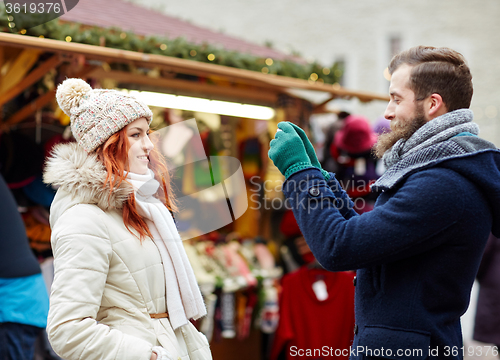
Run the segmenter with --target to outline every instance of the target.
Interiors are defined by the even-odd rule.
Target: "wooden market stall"
[[[335,98],[357,98],[363,102],[375,100],[388,101],[388,96],[369,92],[348,90],[339,86],[263,73],[159,55],[154,55],[83,44],[71,43],[48,39],[42,39],[14,34],[0,33],[0,64],[5,65],[8,61],[12,64],[6,74],[2,76],[0,91],[0,106],[2,106],[41,79],[47,72],[64,67],[65,76],[72,77],[107,79],[115,80],[119,84],[130,84],[142,89],[153,88],[166,93],[200,96],[205,98],[266,105],[275,107],[279,94],[288,94],[287,89],[299,89],[329,93],[331,97],[327,102]],[[55,93],[53,89],[41,95],[11,116],[3,120],[2,127],[7,128],[25,119],[38,109],[42,108],[54,100]],[[143,69],[142,74],[110,69],[112,64],[123,64]],[[176,74],[190,75],[201,78],[215,80],[211,83],[175,78]],[[155,70],[160,71],[168,76],[159,76]],[[32,69],[37,60],[45,59]]]
[[[270,130],[278,121],[286,119],[306,127],[310,115],[314,112],[322,112],[326,103],[335,98],[349,99],[356,98],[363,102],[376,100],[387,101],[387,96],[369,92],[348,90],[341,86],[241,69],[156,54],[148,54],[105,47],[8,33],[0,33],[0,67],[1,71],[0,86],[0,133],[14,131],[27,122],[64,129],[58,116],[46,119],[42,115],[42,109],[54,113],[57,108],[55,102],[55,86],[65,78],[78,77],[91,82],[95,80],[101,85],[107,82],[117,88],[150,91],[168,94],[191,96],[207,99],[268,106],[278,111],[276,117],[268,122]],[[215,359],[259,359],[263,340],[258,332],[251,332],[245,340],[228,339],[211,343]],[[266,225],[262,225],[263,215],[254,212],[253,219],[248,220],[250,225],[240,224],[248,219],[239,219],[239,227],[248,231],[245,237],[268,235]],[[329,94],[328,100],[320,104],[312,104],[289,93],[293,89],[306,90]],[[232,122],[244,133],[252,119],[237,119]],[[262,175],[272,167],[264,159],[260,164]],[[55,83],[43,84],[44,79],[50,72]],[[30,94],[25,103],[22,99],[24,93]],[[242,138],[233,131],[235,142]],[[240,157],[237,151],[228,155]],[[239,143],[235,143],[233,149],[239,149]],[[260,154],[268,154],[265,148]]]

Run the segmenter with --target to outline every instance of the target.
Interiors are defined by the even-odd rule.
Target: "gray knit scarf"
[[[411,172],[426,166],[445,160],[483,150],[496,148],[493,144],[477,137],[479,130],[478,125],[472,122],[474,113],[468,109],[459,109],[440,116],[428,122],[420,128],[408,140],[400,139],[383,155],[383,161],[387,170],[373,185],[375,190],[389,189]]]

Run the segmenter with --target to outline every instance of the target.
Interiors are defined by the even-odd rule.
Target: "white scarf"
[[[140,215],[145,218],[154,241],[160,252],[164,269],[166,282],[166,304],[171,324],[174,329],[187,324],[189,319],[198,319],[206,315],[206,310],[201,293],[172,216],[167,207],[153,196],[157,191],[159,184],[154,178],[153,170],[149,170],[148,174],[142,175],[128,172],[127,181],[133,186],[135,193],[136,207]]]

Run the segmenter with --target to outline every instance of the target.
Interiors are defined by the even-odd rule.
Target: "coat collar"
[[[105,211],[113,209],[120,209],[133,191],[132,187],[128,183],[124,182],[110,192],[109,184],[105,182],[107,174],[105,167],[98,159],[95,153],[87,153],[76,143],[67,143],[54,146],[51,156],[46,162],[43,177],[45,183],[61,189],[70,194],[73,198],[77,198],[79,203],[88,204],[95,204]]]

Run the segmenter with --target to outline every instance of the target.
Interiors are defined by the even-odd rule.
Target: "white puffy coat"
[[[152,319],[150,314],[167,312],[164,270],[158,248],[151,239],[146,238],[142,243],[127,230],[122,219],[122,204],[133,190],[124,182],[109,195],[109,187],[103,187],[107,171],[94,155],[89,155],[74,143],[56,146],[53,157],[47,162],[43,180],[47,183],[60,186],[51,207],[50,223],[52,230],[51,242],[54,255],[55,273],[51,291],[47,330],[50,342],[57,354],[67,360],[80,359],[149,360],[153,346],[162,346],[172,354],[174,360],[202,360],[212,359],[207,339],[190,323],[173,331],[168,318]]]

